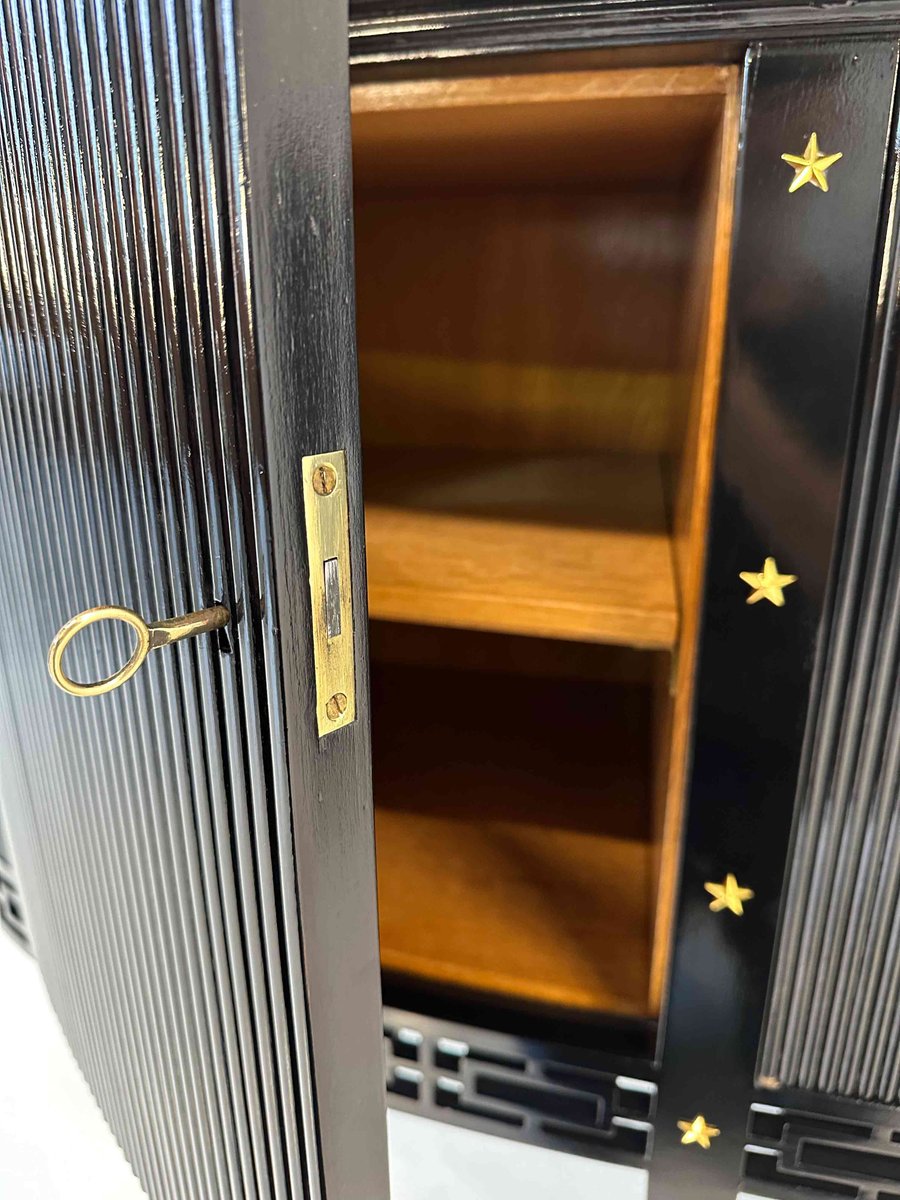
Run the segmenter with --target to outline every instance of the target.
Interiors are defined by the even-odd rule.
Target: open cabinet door
[[[150,1197],[386,1199],[387,1183],[365,656],[365,618],[352,291],[346,12],[331,0],[3,0],[0,4],[0,250],[2,301],[0,440],[0,657],[3,711],[0,780],[33,946],[61,1023],[97,1099]],[[154,647],[130,680],[101,694],[66,695],[48,675],[48,647],[69,618],[99,605],[131,609],[130,626],[106,618],[80,628],[54,669],[90,683],[173,633],[142,624],[204,611],[177,644]],[[311,475],[304,457],[327,454],[334,465]],[[307,521],[323,543],[309,556]],[[327,496],[331,518],[314,516]]]

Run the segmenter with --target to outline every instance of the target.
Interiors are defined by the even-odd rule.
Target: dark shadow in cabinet
[[[549,641],[391,625],[373,627],[374,783],[379,802],[376,816],[382,961],[390,975],[422,979],[539,1009],[560,1009],[578,1019],[598,1011],[646,1018],[651,926],[653,680],[613,681],[590,674],[606,664],[602,647],[578,646],[582,662],[560,663],[559,674],[538,674],[541,664],[565,659]],[[407,632],[411,632],[419,662],[405,656]],[[634,675],[652,666],[631,651],[638,660]],[[566,748],[591,746],[590,755]]]

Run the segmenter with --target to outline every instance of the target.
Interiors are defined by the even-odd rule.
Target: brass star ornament
[[[740,572],[740,578],[754,590],[747,598],[747,604],[754,604],[762,599],[766,599],[779,608],[785,604],[783,589],[796,582],[798,577],[794,575],[779,573],[775,559],[771,557],[766,557],[762,572]]]
[[[710,1139],[719,1136],[720,1129],[708,1123],[702,1115],[697,1115],[691,1122],[681,1121],[677,1122],[678,1128],[682,1133],[681,1144],[686,1145],[695,1143],[704,1149],[710,1149]]]
[[[752,900],[755,894],[752,889],[741,887],[732,873],[728,873],[723,883],[706,882],[703,887],[713,898],[709,905],[710,911],[719,912],[727,909],[737,916],[741,916],[744,911],[743,902]]]
[[[827,170],[844,156],[840,152],[828,155],[821,153],[818,144],[817,134],[813,131],[802,155],[782,154],[782,160],[794,168],[795,176],[789,187],[789,193],[793,193],[809,183],[824,192],[828,192]]]

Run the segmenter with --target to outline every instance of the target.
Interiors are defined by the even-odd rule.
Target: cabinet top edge
[[[720,97],[729,94],[736,85],[739,68],[731,65],[699,65],[599,69],[545,73],[505,74],[354,83],[351,89],[351,108],[354,115],[401,110],[470,107],[490,107],[517,104],[653,99],[698,96]]]

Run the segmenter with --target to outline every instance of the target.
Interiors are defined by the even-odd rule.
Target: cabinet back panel
[[[544,190],[530,192],[357,194],[356,212],[360,367],[363,435],[371,444],[464,445],[487,449],[604,449],[654,452],[671,451],[683,418],[674,411],[679,370],[681,306],[691,256],[693,223],[691,207],[683,197],[645,193],[613,195]]]

